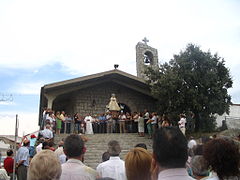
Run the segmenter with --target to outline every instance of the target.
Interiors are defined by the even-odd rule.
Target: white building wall
[[[240,104],[234,104],[230,106],[230,111],[228,116],[225,112],[222,116],[221,114],[221,116],[217,115],[216,122],[217,122],[217,126],[220,127],[222,126],[222,121],[225,120],[226,120],[226,121],[228,128],[233,129],[240,129]]]

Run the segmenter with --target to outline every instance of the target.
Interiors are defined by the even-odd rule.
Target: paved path
[[[137,134],[133,133],[117,134],[113,133],[115,134],[103,134],[85,135],[85,136],[90,139],[86,143],[87,153],[86,151],[84,163],[89,166],[95,169],[98,164],[101,163],[101,159],[102,155],[106,150],[107,152],[107,145],[110,140],[116,140],[120,143],[122,150],[120,156],[124,161],[124,158],[128,151],[136,145],[136,144],[141,143],[145,143],[147,146],[149,151],[151,152],[152,150],[152,140],[147,138],[148,137],[139,137]],[[56,143],[61,139],[67,136],[61,133],[60,137],[56,137],[55,139],[55,143]]]

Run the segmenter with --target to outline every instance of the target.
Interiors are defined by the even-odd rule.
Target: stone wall
[[[138,92],[113,82],[105,82],[107,83],[102,83],[98,85],[84,89],[79,90],[63,96],[57,98],[54,106],[60,110],[61,106],[56,104],[63,104],[60,102],[65,102],[65,106],[61,108],[66,111],[67,113],[72,114],[78,112],[82,115],[91,114],[97,114],[105,112],[107,103],[109,103],[112,92],[115,94],[118,102],[126,105],[130,108],[131,112],[137,111],[138,112],[143,111],[146,107],[150,112],[156,110],[155,105],[155,100],[151,97]],[[70,103],[66,106],[66,102]]]

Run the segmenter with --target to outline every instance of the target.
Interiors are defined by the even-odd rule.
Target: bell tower
[[[144,79],[146,79],[146,77],[144,73],[146,68],[149,67],[151,67],[155,69],[158,69],[158,53],[157,49],[153,48],[146,44],[150,41],[146,39],[146,36],[142,41],[144,42],[138,42],[138,44],[136,46],[136,63],[137,73],[137,77]]]

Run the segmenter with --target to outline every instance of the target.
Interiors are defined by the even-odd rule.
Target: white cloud
[[[12,105],[16,105],[16,103],[9,101],[0,101],[0,105],[6,105],[7,106]]]
[[[20,112],[6,111],[8,112],[0,112],[0,125],[1,123],[0,129],[1,135],[13,135],[15,134],[15,130],[16,114],[18,114],[19,124],[19,136],[23,136],[21,135],[26,134],[33,132],[37,130],[39,130],[38,123],[38,113],[34,113]]]
[[[44,84],[44,82],[26,82],[18,81],[20,82],[16,82],[13,86],[14,87],[18,87],[14,89],[13,88],[9,89],[10,92],[22,94],[39,95],[40,93],[40,89]]]

